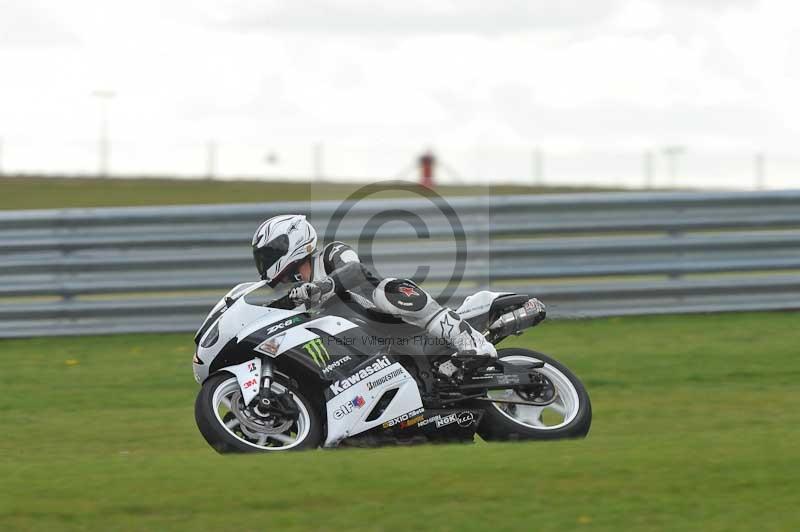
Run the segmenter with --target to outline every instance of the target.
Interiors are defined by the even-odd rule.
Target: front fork
[[[270,413],[285,417],[296,419],[299,412],[294,404],[290,391],[278,394],[272,391],[271,385],[274,379],[274,367],[273,360],[267,357],[262,357],[261,362],[261,377],[260,381],[262,385],[259,390],[256,411],[261,414]]]
[[[262,417],[274,414],[286,417],[296,417],[298,411],[293,402],[291,392],[276,394],[272,389],[272,384],[275,378],[274,361],[269,357],[258,357],[244,363],[226,368],[226,370],[235,375],[239,383],[242,393],[242,400],[245,406],[252,409],[254,413]]]
[[[264,407],[269,406],[271,397],[272,396],[271,385],[274,378],[274,367],[272,359],[262,355],[261,360],[261,369],[259,381],[260,387],[258,394],[260,406]]]
[[[253,359],[234,366],[230,366],[225,370],[236,376],[242,393],[242,397],[244,405],[249,405],[257,396],[259,399],[268,397],[271,392],[271,385],[274,378],[274,364],[271,358],[263,357],[257,357]]]

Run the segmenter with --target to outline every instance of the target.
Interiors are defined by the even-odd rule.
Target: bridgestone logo
[[[336,381],[328,387],[336,396],[340,393],[376,373],[386,368],[391,366],[391,364],[386,356],[382,356],[370,365],[360,370],[356,373],[344,379]],[[402,368],[393,371],[389,374],[396,374],[391,377],[386,379],[386,381],[402,373]],[[388,377],[388,375],[380,378]]]
[[[367,389],[370,390],[395,378],[403,373],[403,369],[399,368],[373,381],[367,382]]]

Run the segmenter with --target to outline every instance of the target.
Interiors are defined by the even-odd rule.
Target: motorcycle
[[[485,440],[541,440],[585,437],[590,429],[592,414],[589,396],[583,384],[567,367],[545,354],[521,348],[498,349],[498,359],[452,357],[454,349],[434,342],[421,330],[388,316],[367,311],[343,298],[335,298],[315,312],[294,309],[287,296],[264,298],[265,281],[237,285],[214,306],[195,335],[194,377],[201,387],[195,403],[195,420],[204,439],[218,452],[268,452],[327,447],[473,441],[476,433]],[[528,295],[482,291],[466,298],[456,312],[495,344],[541,322],[545,314]]]

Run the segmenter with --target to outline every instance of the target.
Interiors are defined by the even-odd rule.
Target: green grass
[[[197,388],[190,373],[191,341],[189,335],[141,335],[1,341],[0,530],[189,530],[514,530],[797,530],[800,525],[800,402],[800,313],[762,313],[695,316],[640,317],[547,323],[510,343],[538,348],[565,362],[585,381],[594,403],[594,424],[588,439],[577,441],[321,451],[271,456],[218,456],[206,445],[193,423],[193,403]]]
[[[313,191],[310,184],[290,181],[218,181],[195,179],[115,179],[24,177],[0,177],[0,209],[36,209],[78,207],[135,206],[283,201],[302,201],[328,199],[343,199],[365,184],[341,183],[318,183],[313,185]],[[600,188],[568,187],[533,187],[505,185],[488,188],[484,186],[442,186],[435,189],[443,196],[500,194],[528,194],[546,192],[575,192],[608,190]],[[394,195],[408,197],[408,192],[398,191]],[[409,185],[406,190],[416,190],[416,185]]]

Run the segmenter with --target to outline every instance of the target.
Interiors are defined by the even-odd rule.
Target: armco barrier
[[[350,209],[333,236],[331,219],[343,203],[335,201],[167,207],[0,211],[0,337],[194,330],[212,303],[233,284],[256,278],[248,243],[255,228],[265,217],[288,212],[306,213],[318,228],[321,240],[335,238],[354,243],[383,275],[406,276],[427,265],[424,284],[434,292],[452,277],[458,240],[463,235],[467,253],[463,276],[449,303],[481,288],[537,294],[548,306],[550,316],[568,318],[637,314],[800,308],[800,191],[751,193],[620,193],[448,198],[459,224],[441,215],[440,205],[425,198],[409,200],[367,200],[345,204]],[[415,226],[414,217],[424,221],[424,227]]]

